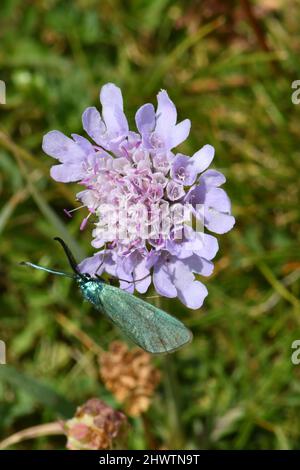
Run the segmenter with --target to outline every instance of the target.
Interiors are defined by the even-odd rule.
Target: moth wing
[[[176,350],[192,340],[192,332],[186,328],[183,323],[160,309],[119,288],[104,284],[99,297],[101,309],[111,320],[115,324],[134,342],[147,351],[155,354],[168,353]]]

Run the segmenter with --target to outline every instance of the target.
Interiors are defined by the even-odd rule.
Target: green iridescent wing
[[[147,351],[155,354],[173,352],[192,340],[192,333],[180,321],[158,308],[121,289],[112,286],[107,284],[102,284],[102,288],[99,292],[99,303],[98,307],[109,317],[111,321],[119,327],[131,340]]]

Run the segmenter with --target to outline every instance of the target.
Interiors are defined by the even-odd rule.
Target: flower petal
[[[224,190],[220,188],[212,187],[207,193],[205,199],[205,206],[211,208],[213,208],[218,211],[230,214],[231,208],[231,204],[230,200],[228,196]]]
[[[95,151],[93,145],[85,138],[77,134],[72,134],[72,137],[75,142],[80,146],[86,155],[92,154],[96,152]]]
[[[208,144],[206,145],[205,145],[198,151],[192,156],[191,160],[195,169],[196,173],[201,173],[208,168],[214,157],[215,150],[213,149],[215,148]]]
[[[110,107],[102,111],[103,116],[107,129],[110,138],[113,139],[122,136],[126,136],[128,133],[128,124],[125,115],[121,109],[117,108],[112,108]]]
[[[61,162],[69,162],[78,160],[82,160],[85,156],[85,154],[81,147],[74,142],[73,140],[66,136],[62,132],[54,130],[47,133],[43,138],[42,147],[45,153],[57,159]]]
[[[177,154],[172,162],[171,171],[171,177],[176,181],[182,184],[187,186],[191,186],[195,181],[197,174],[192,163],[192,159],[185,155],[181,154]]]
[[[121,89],[114,84],[112,83],[107,83],[101,88],[100,93],[100,101],[103,107],[117,107],[121,109],[123,109],[123,99]]]
[[[81,165],[75,164],[69,164],[63,163],[65,164],[56,165],[52,166],[50,170],[50,174],[51,176],[55,181],[68,183],[71,182],[75,182],[80,180],[85,177],[85,172]]]
[[[177,146],[187,139],[188,135],[189,135],[191,126],[191,121],[188,119],[184,119],[186,120],[182,121],[173,128],[171,134],[171,142],[170,147],[171,149]]]
[[[215,170],[207,170],[200,176],[199,183],[203,183],[207,186],[220,186],[225,183],[226,179],[224,175],[221,173]]]
[[[155,110],[153,105],[149,103],[146,104],[139,108],[135,116],[136,125],[138,129],[141,134],[142,135],[146,133],[150,133],[154,130],[156,119],[155,114]]]
[[[136,289],[139,293],[144,293],[148,290],[149,286],[151,283],[151,277],[149,269],[148,270],[146,266],[147,264],[147,259],[145,258],[138,263],[134,270],[134,278],[135,280],[134,285]]]
[[[171,277],[168,267],[161,262],[154,266],[153,281],[155,289],[160,295],[168,297],[173,298],[177,296],[177,292],[176,288],[173,283]]]
[[[167,185],[166,188],[167,195],[169,199],[169,200],[173,201],[181,199],[185,194],[185,192],[183,187],[181,184],[177,183],[174,181],[170,180]]]
[[[199,184],[199,185],[192,187],[188,192],[185,199],[187,203],[191,204],[196,210],[196,208],[197,204],[201,205],[204,204],[205,200],[206,192],[206,186],[203,184]]]
[[[214,258],[219,248],[218,244],[218,240],[213,236],[209,234],[203,233],[199,233],[198,231],[198,233],[202,240],[202,247],[195,251],[196,254],[201,257],[207,259],[205,260],[210,260]]]
[[[99,276],[103,273],[105,265],[104,264],[103,260],[106,256],[105,251],[101,251],[101,252],[94,254],[94,255],[83,260],[78,266],[79,271],[84,274],[87,273],[93,276],[97,273]]]
[[[134,284],[131,277],[131,279],[128,278],[128,282],[121,280],[120,279],[119,285],[120,289],[124,290],[129,293],[133,294],[134,292]],[[118,278],[120,274],[118,272]]]
[[[212,262],[198,256],[198,255],[194,254],[194,255],[184,260],[185,264],[189,267],[192,272],[203,275],[204,276],[209,276],[213,273],[214,266]]]
[[[82,116],[82,121],[84,129],[87,133],[98,145],[102,145],[102,136],[105,134],[106,130],[105,124],[101,118],[99,111],[94,107],[88,107],[84,112]]]
[[[177,294],[180,300],[188,307],[194,309],[200,308],[202,305],[205,297],[207,296],[208,292],[205,286],[200,282],[195,280],[195,278],[190,268],[186,263],[178,260],[175,264],[175,274],[174,283],[177,289]]]
[[[121,289],[126,290],[126,292],[133,293],[134,291],[134,286],[132,273],[128,273],[124,268],[122,260],[118,263],[116,274],[120,281],[119,285]]]
[[[204,300],[208,294],[207,288],[199,281],[195,280],[183,289],[178,289],[178,296],[181,301],[189,308],[194,309],[199,309],[203,304]]]
[[[128,123],[125,115],[123,111],[123,100],[121,90],[115,84],[109,83],[102,87],[100,94],[100,99],[102,106],[102,115],[108,131],[112,138],[128,134]]]
[[[218,234],[223,234],[231,230],[235,223],[235,219],[233,216],[216,211],[214,209],[210,209],[205,215],[205,226],[211,231]]]
[[[163,90],[157,94],[157,100],[158,104],[156,113],[157,119],[155,131],[164,136],[167,136],[167,134],[172,127],[175,126],[177,118],[177,112],[176,108],[174,104],[169,97],[167,91]]]

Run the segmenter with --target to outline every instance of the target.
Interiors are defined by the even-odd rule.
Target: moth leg
[[[129,286],[124,289],[122,289],[126,291],[128,288],[129,290],[130,284],[134,284],[135,287],[136,283],[141,281],[145,279],[150,276],[152,275],[150,273],[145,276],[139,279],[134,279],[131,281],[120,278],[116,278],[117,280],[125,282],[128,284],[128,285]]]
[[[95,272],[95,275],[98,279],[99,277],[99,275],[97,273],[104,263],[107,252],[106,249],[106,244],[105,242],[104,254],[102,259],[100,263]]]

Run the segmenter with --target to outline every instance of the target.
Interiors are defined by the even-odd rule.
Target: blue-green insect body
[[[103,313],[115,324],[134,342],[146,351],[157,354],[175,351],[192,340],[192,334],[180,321],[158,308],[119,288],[109,285],[99,278],[93,278],[88,274],[80,273],[77,267],[77,264],[70,250],[62,239],[56,237],[56,240],[60,242],[64,249],[74,273],[72,274],[41,267],[32,263],[28,262],[22,264],[51,273],[70,277],[76,280],[84,298],[92,304],[95,308]]]
[[[91,303],[98,309],[99,309],[99,298],[101,298],[101,291],[103,290],[105,283],[99,279],[83,278],[78,277],[77,281],[78,283],[81,291],[84,298]]]

